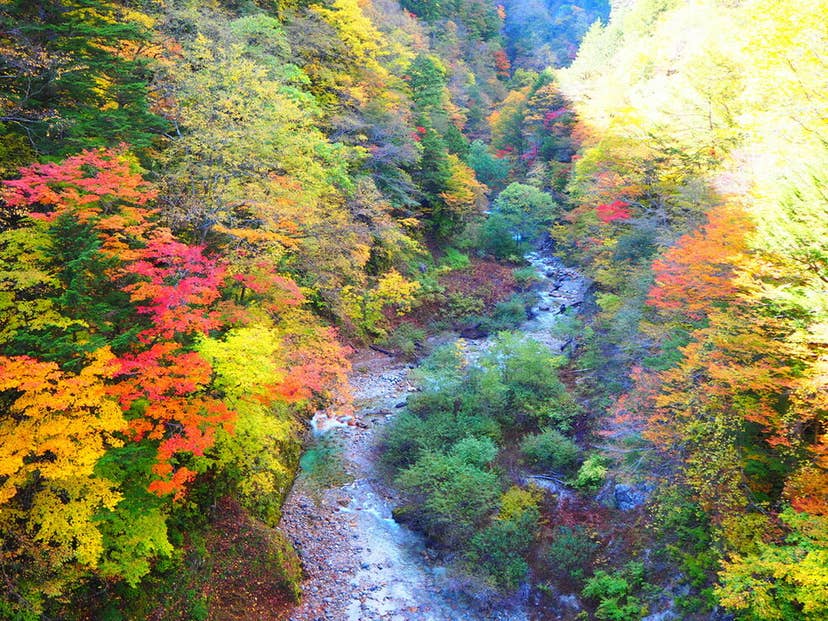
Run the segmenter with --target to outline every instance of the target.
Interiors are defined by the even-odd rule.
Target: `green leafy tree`
[[[0,114],[4,138],[10,145],[17,144],[21,151],[6,156],[28,160],[27,150],[17,137],[22,136],[40,153],[59,155],[75,152],[82,148],[116,145],[124,140],[139,149],[147,149],[166,128],[166,122],[152,112],[148,85],[152,78],[148,63],[151,18],[121,4],[104,0],[50,0],[34,3],[21,0],[14,0],[0,4],[0,67],[4,76],[4,91],[0,99]]]

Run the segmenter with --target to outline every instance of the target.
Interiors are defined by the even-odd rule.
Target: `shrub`
[[[446,249],[439,266],[447,268],[450,270],[457,270],[464,269],[470,266],[471,263],[468,255],[462,253],[456,249],[450,247]]]
[[[515,328],[525,321],[527,317],[524,301],[518,296],[514,296],[506,301],[498,303],[489,317],[483,320],[481,327],[488,332],[498,332]]]
[[[513,423],[524,416],[564,429],[568,428],[572,418],[578,411],[578,407],[559,379],[556,370],[564,359],[553,354],[549,348],[535,341],[518,334],[503,333],[498,336],[488,354],[480,360],[486,373],[495,374],[508,391],[508,407],[500,414],[505,422]]]
[[[466,440],[470,443],[456,450],[472,450],[471,446],[480,447],[475,442],[485,441],[496,447],[495,443],[500,437],[500,429],[496,422],[481,414],[458,412],[449,409],[434,412],[425,419],[410,411],[399,414],[383,433],[380,443],[382,448],[382,461],[385,466],[395,470],[408,467],[414,464],[422,453],[430,451],[443,453],[451,450],[453,446]]]
[[[426,334],[424,330],[417,327],[410,323],[402,323],[395,329],[391,335],[386,338],[383,344],[399,351],[405,357],[409,359],[414,358],[417,352],[418,344],[422,343],[426,338]]]
[[[497,590],[513,590],[524,580],[528,571],[528,565],[519,547],[525,538],[525,533],[519,525],[513,522],[495,520],[487,527],[472,537],[466,557],[466,561],[471,572],[484,577]]]
[[[538,283],[541,279],[536,269],[530,265],[525,267],[517,268],[513,270],[513,276],[518,286],[522,289],[527,289]]]
[[[554,529],[552,541],[542,554],[543,560],[549,571],[559,579],[577,585],[581,584],[590,571],[593,558],[599,547],[597,543],[591,540],[582,526],[573,527],[559,526]]]
[[[452,448],[450,454],[465,463],[479,468],[483,468],[494,460],[498,452],[498,448],[490,438],[484,438],[466,437],[455,444]]]
[[[641,601],[632,594],[643,585],[643,564],[635,562],[629,562],[622,571],[617,571],[610,574],[602,570],[596,572],[594,576],[588,580],[582,592],[584,597],[599,601],[595,614],[596,619],[615,621],[637,621],[646,613]]]
[[[591,454],[584,462],[578,472],[574,485],[580,489],[590,491],[594,491],[602,485],[605,479],[607,472],[607,468],[602,457],[597,454]]]
[[[580,451],[575,443],[555,429],[547,429],[538,434],[526,436],[521,443],[521,452],[528,463],[543,470],[566,471],[572,467],[577,459]]]
[[[437,453],[424,453],[413,466],[401,472],[395,480],[397,486],[410,500],[399,514],[411,521],[431,539],[447,546],[458,546],[470,539],[483,524],[486,518],[495,509],[501,491],[497,476],[492,472],[466,462],[459,455],[444,455]]]
[[[403,412],[394,418],[393,423],[386,427],[381,436],[380,445],[382,450],[381,461],[385,466],[395,469],[405,468],[413,464],[419,456],[422,448],[425,422],[417,416],[409,412]]]
[[[451,319],[458,320],[471,316],[481,314],[485,309],[485,304],[484,300],[478,297],[472,296],[459,292],[452,292],[447,295],[446,304],[446,313]]]
[[[502,497],[498,514],[490,524],[472,538],[466,556],[467,563],[474,573],[481,575],[496,589],[509,590],[516,588],[525,577],[528,570],[528,565],[525,559],[537,534],[540,515],[539,506],[541,495],[537,490],[512,487]]]

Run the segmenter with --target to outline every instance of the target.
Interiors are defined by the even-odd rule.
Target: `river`
[[[453,621],[461,619],[496,621],[526,621],[526,589],[492,606],[483,604],[463,590],[460,583],[426,546],[421,536],[393,520],[394,492],[384,486],[376,468],[377,454],[375,445],[379,430],[399,411],[412,389],[409,365],[400,360],[367,349],[354,355],[350,380],[356,408],[355,424],[345,425],[317,417],[314,423],[316,442],[340,447],[342,466],[349,476],[331,486],[320,487],[307,472],[301,471],[284,506],[281,527],[295,543],[307,575],[302,602],[291,612],[290,621]],[[553,335],[551,330],[560,319],[562,310],[582,303],[589,283],[574,270],[564,267],[557,258],[532,253],[527,258],[542,278],[538,285],[539,301],[533,310],[534,317],[522,324],[518,331],[549,346],[557,354],[568,345]],[[490,337],[465,342],[467,354],[473,356],[490,346]]]

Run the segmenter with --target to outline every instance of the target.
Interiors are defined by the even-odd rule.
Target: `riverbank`
[[[425,546],[421,536],[394,522],[391,513],[395,503],[392,491],[385,488],[376,469],[376,442],[380,429],[400,410],[413,387],[409,377],[411,369],[404,361],[367,349],[355,355],[350,379],[356,413],[354,425],[336,426],[324,432],[324,440],[340,448],[342,464],[348,480],[342,484],[322,489],[307,472],[301,472],[284,506],[282,528],[300,553],[307,577],[302,602],[291,612],[290,621],[428,620],[483,619],[495,621],[521,621],[528,618],[522,594],[507,602],[498,602],[498,611],[487,611],[463,595],[458,583]],[[581,303],[589,284],[576,272],[563,266],[557,259],[533,254],[529,259],[539,274],[539,301],[532,311],[532,318],[519,327],[521,332],[549,346],[556,353],[565,350],[567,343],[553,335],[553,327],[566,309]],[[490,338],[464,342],[470,357],[488,348]]]

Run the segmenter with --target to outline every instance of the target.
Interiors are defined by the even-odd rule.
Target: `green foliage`
[[[345,287],[341,294],[343,305],[347,314],[356,324],[361,336],[385,336],[388,323],[385,312],[393,309],[397,315],[403,315],[416,304],[416,296],[420,288],[420,282],[408,280],[393,268],[378,278],[373,287],[365,286],[360,289],[352,286]]]
[[[501,192],[493,203],[490,215],[481,228],[479,244],[487,252],[500,259],[509,259],[519,257],[529,249],[533,240],[537,238],[548,226],[557,214],[558,208],[552,197],[548,194],[532,186],[519,183],[512,183]]]
[[[460,441],[466,443],[464,447],[453,449],[449,455],[434,453],[425,453],[411,466],[395,477],[395,484],[412,501],[400,510],[396,515],[409,521],[433,540],[449,546],[457,546],[468,540],[482,525],[495,508],[500,494],[500,485],[497,475],[489,470],[488,464],[479,464],[482,457],[493,456],[491,449],[495,448],[491,440],[470,440],[477,445],[471,447],[468,440]]]
[[[787,508],[779,515],[789,530],[785,544],[759,542],[752,551],[733,556],[723,563],[719,577],[722,583],[714,590],[720,602],[743,618],[753,621],[766,620],[792,621],[796,619],[815,621],[828,615],[828,591],[826,587],[826,543],[827,521],[825,516],[811,515]]]
[[[464,566],[496,590],[513,590],[525,577],[528,567],[526,559],[538,529],[540,493],[513,487],[501,496],[503,482],[492,466],[499,455],[503,434],[536,420],[566,426],[575,408],[554,371],[558,362],[542,344],[505,332],[496,337],[490,350],[471,366],[464,362],[462,350],[453,344],[436,350],[416,372],[420,390],[409,397],[407,410],[396,417],[385,431],[381,443],[384,464],[395,474],[394,481],[407,499],[396,514],[427,534],[431,540],[462,554]]]
[[[644,584],[643,575],[644,569],[642,563],[630,562],[621,571],[609,573],[602,570],[596,571],[594,576],[588,579],[582,591],[582,596],[598,601],[598,606],[594,614],[597,619],[613,621],[637,621],[647,610],[638,597],[634,595]]]
[[[567,472],[573,467],[581,451],[574,442],[555,429],[547,429],[539,433],[526,436],[521,442],[520,448],[523,456],[536,470],[545,471]]]
[[[521,261],[523,256],[529,249],[528,244],[516,238],[512,230],[510,221],[505,216],[493,213],[486,220],[481,227],[477,244],[482,250],[498,259],[516,262]]]
[[[517,284],[523,289],[527,289],[529,288],[541,280],[540,276],[535,268],[531,266],[524,267],[513,269],[513,275]]]
[[[573,484],[580,489],[587,491],[592,491],[596,490],[603,484],[608,470],[604,460],[599,454],[593,454],[588,456],[581,466],[575,478]]]
[[[509,162],[503,159],[495,157],[483,141],[479,140],[475,140],[471,144],[465,157],[465,161],[475,172],[477,178],[489,188],[493,192],[499,192],[503,187],[508,177],[510,170]]]
[[[525,559],[537,534],[540,516],[539,505],[541,494],[536,491],[512,487],[504,493],[498,514],[486,528],[476,533],[470,542],[466,554],[466,561],[474,573],[484,576],[496,589],[504,591],[515,590],[526,577],[528,565]]]
[[[468,268],[470,264],[470,259],[467,255],[452,247],[448,247],[440,261],[440,267],[449,269],[450,270],[458,270]]]
[[[150,111],[149,84],[152,78],[146,46],[152,37],[149,17],[119,3],[102,0],[88,0],[80,4],[51,0],[35,3],[16,0],[0,4],[0,64],[6,77],[2,106],[4,124],[1,129],[6,148],[14,149],[9,155],[22,163],[30,163],[32,150],[51,155],[66,155],[90,147],[115,146],[124,140],[139,150],[149,148],[168,126],[163,119]]]
[[[599,544],[592,540],[582,526],[569,527],[565,526],[556,526],[553,532],[552,540],[541,552],[544,567],[559,580],[581,589],[585,580],[591,573],[592,562],[599,548]]]
[[[446,79],[446,68],[439,58],[428,54],[419,54],[412,62],[408,70],[409,80],[412,96],[416,105],[420,110],[439,109],[443,107]]]
[[[426,336],[426,331],[410,323],[404,322],[395,328],[383,341],[383,345],[390,347],[398,351],[404,356],[409,359],[415,358],[425,342]]]
[[[485,303],[483,299],[460,292],[452,292],[447,295],[446,304],[446,316],[456,321],[479,315],[485,310]]]
[[[486,437],[479,438],[473,437],[466,437],[459,441],[451,447],[449,455],[459,459],[464,463],[479,468],[484,468],[493,462],[498,453],[498,447],[490,438]]]
[[[579,409],[558,377],[556,369],[563,363],[563,359],[553,355],[547,347],[531,339],[507,332],[497,336],[488,354],[481,359],[482,372],[479,376],[478,385],[482,392],[493,392],[502,394],[508,404],[508,412],[500,412],[500,417],[507,421],[520,423],[523,417],[529,417],[543,425],[551,424],[562,430],[566,430]]]
[[[461,22],[469,34],[470,40],[488,39],[497,35],[501,25],[501,21],[492,5],[478,0],[460,0],[450,3],[443,3],[438,0],[402,0],[401,6],[429,23],[441,19],[451,19]]]
[[[492,212],[501,216],[507,221],[513,236],[529,241],[539,234],[545,225],[550,225],[552,220],[557,214],[558,208],[552,196],[533,186],[517,183],[512,183],[499,194],[492,205]]]
[[[527,318],[526,307],[527,309],[527,302],[525,296],[519,295],[515,295],[510,299],[497,303],[488,316],[483,318],[481,322],[481,328],[489,333],[495,333],[517,329]]]

